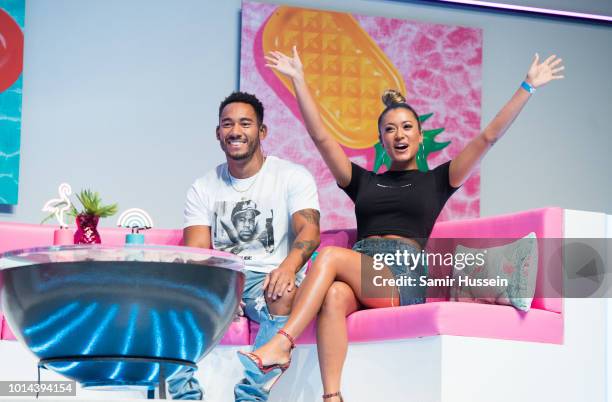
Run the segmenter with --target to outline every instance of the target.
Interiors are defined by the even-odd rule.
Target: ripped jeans
[[[276,316],[270,314],[264,295],[263,284],[267,273],[245,270],[245,281],[242,299],[245,304],[244,313],[249,319],[259,323],[260,327],[254,342],[253,348],[256,349],[270,340],[284,325],[288,321],[288,316]],[[195,369],[191,368],[185,368],[168,380],[168,390],[173,399],[196,400],[202,399],[204,392],[194,375]],[[239,402],[246,401],[267,401],[268,394],[247,382],[243,381],[235,385],[235,400]],[[300,284],[304,274],[298,273],[296,277],[296,287]]]
[[[265,278],[267,274],[253,271],[246,271],[245,283],[242,298],[245,304],[244,311],[246,316],[250,319],[259,323],[260,327],[254,342],[254,349],[258,348],[269,341],[284,325],[290,316],[280,316],[271,314],[265,301],[263,285]],[[296,274],[296,286],[300,285],[304,275]]]

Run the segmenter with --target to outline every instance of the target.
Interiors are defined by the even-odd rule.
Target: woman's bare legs
[[[317,348],[324,394],[335,393],[341,389],[341,377],[348,347],[348,339],[346,323],[346,316],[358,309],[359,303],[351,287],[343,282],[335,281],[329,288],[318,316],[317,327]],[[333,402],[340,401],[340,397],[328,398],[326,402]]]
[[[319,254],[314,263],[310,268],[296,296],[290,317],[283,330],[294,337],[298,337],[319,312],[329,289],[335,281],[344,282],[351,288],[358,301],[364,306],[371,308],[399,305],[399,296],[395,288],[377,289],[386,292],[387,297],[376,296],[366,297],[362,294],[362,285],[361,264],[372,264],[371,258],[355,251],[339,247],[326,247]],[[289,361],[290,343],[286,337],[277,334],[269,342],[253,352],[260,357],[264,366]],[[393,279],[391,271],[386,267],[376,273],[384,278]]]

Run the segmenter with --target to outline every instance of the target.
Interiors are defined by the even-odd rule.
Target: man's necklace
[[[228,173],[229,180],[231,188],[235,191],[239,193],[245,193],[249,191],[253,186],[257,179],[257,177],[254,177],[251,181],[247,188],[242,190],[238,188],[234,185],[234,178]]]
[[[263,168],[263,163],[262,166],[258,172],[256,173],[251,182],[246,189],[241,190],[234,185],[234,181],[235,179],[231,175],[229,171],[229,167],[228,165],[226,171],[228,178],[228,180],[232,189],[235,191],[239,193],[245,193],[249,191],[251,189],[258,179],[260,173]],[[265,158],[264,161],[265,163]]]

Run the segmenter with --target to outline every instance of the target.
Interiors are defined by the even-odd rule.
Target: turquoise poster
[[[17,204],[18,195],[20,145],[21,121],[22,89],[23,43],[23,36],[25,5],[25,0],[0,0],[0,204]]]

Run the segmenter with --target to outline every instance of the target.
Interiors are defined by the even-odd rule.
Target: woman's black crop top
[[[372,235],[396,235],[416,240],[424,248],[436,220],[446,202],[457,189],[451,186],[449,182],[449,172],[450,160],[427,172],[422,172],[418,170],[398,171],[390,171],[380,174],[375,174],[351,162],[352,174],[350,183],[343,189],[355,204],[358,236],[359,240]]]

